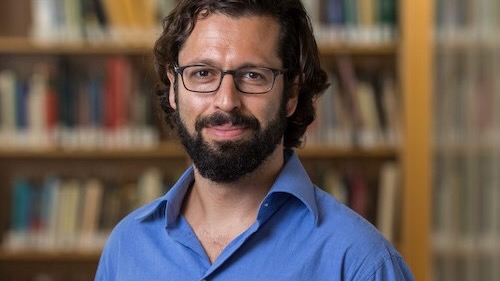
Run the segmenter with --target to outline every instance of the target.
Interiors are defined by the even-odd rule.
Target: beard
[[[180,140],[201,176],[215,182],[224,183],[234,182],[243,176],[253,171],[263,163],[275,150],[277,145],[280,144],[286,127],[286,100],[284,97],[277,113],[264,129],[258,120],[252,116],[247,116],[238,111],[233,111],[229,113],[217,112],[208,116],[197,119],[195,125],[195,132],[192,136],[188,131],[186,126],[179,115],[179,108],[174,114],[174,120]],[[243,126],[252,131],[251,137],[247,140],[225,141],[215,141],[212,146],[203,138],[201,133],[202,129],[208,126],[216,126],[226,124],[231,124],[237,126]]]

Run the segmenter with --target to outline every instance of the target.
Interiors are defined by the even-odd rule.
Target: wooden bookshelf
[[[44,149],[35,148],[29,149],[21,149],[17,148],[11,149],[4,149],[0,148],[0,160],[7,161],[10,159],[39,159],[43,160],[56,159],[62,160],[93,159],[163,159],[187,159],[187,156],[182,147],[176,143],[163,143],[158,146],[153,148],[125,149]],[[299,156],[303,158],[310,159],[355,158],[360,159],[367,158],[392,159],[396,158],[399,152],[396,148],[385,146],[370,148],[359,149],[340,147],[329,145],[325,146],[313,145],[306,148],[300,148],[296,150]]]
[[[127,149],[123,148],[111,149],[75,149],[41,148],[21,149],[17,148],[11,149],[4,149],[0,148],[0,159],[7,161],[10,159],[58,159],[62,160],[93,159],[125,159],[170,159],[183,159],[187,157],[181,145],[177,143],[163,143],[159,145],[149,148],[133,148]]]
[[[21,263],[32,262],[82,262],[84,261],[96,263],[98,260],[101,252],[87,252],[71,251],[67,251],[4,251],[0,251],[0,262],[17,262]]]
[[[377,44],[373,45],[367,44],[345,43],[340,43],[331,42],[319,41],[318,46],[323,56],[335,56],[344,55],[357,56],[361,55],[380,56],[393,56],[397,54],[398,48],[398,42],[390,42]]]
[[[390,42],[371,44],[361,44],[350,42],[318,42],[323,62],[329,66],[335,63],[335,58],[340,56],[352,58],[356,61],[375,60],[395,69],[397,84],[402,99],[402,140],[395,146],[378,145],[366,148],[336,146],[332,144],[320,145],[307,144],[306,147],[297,150],[300,157],[309,163],[328,163],[328,165],[341,165],[344,161],[354,166],[358,163],[375,163],[375,167],[386,161],[397,161],[402,166],[403,178],[402,220],[400,230],[400,238],[395,243],[408,262],[417,280],[430,280],[430,210],[431,153],[430,136],[431,104],[430,100],[431,74],[431,30],[432,4],[430,0],[419,1],[399,1],[399,19],[398,38]],[[87,150],[81,149],[41,148],[29,149],[0,147],[0,168],[6,168],[0,174],[0,186],[9,186],[12,175],[26,167],[43,171],[59,168],[73,175],[79,171],[91,168],[94,172],[106,166],[116,166],[115,170],[124,169],[119,172],[130,173],[149,165],[162,167],[187,166],[188,160],[180,145],[169,142],[163,142],[156,146],[144,149],[101,149]],[[131,44],[114,41],[103,43],[41,43],[28,38],[26,30],[22,34],[0,37],[0,60],[4,57],[22,60],[29,56],[30,63],[33,57],[44,56],[84,57],[121,55],[126,56],[137,56],[150,55],[153,41],[142,41]],[[0,250],[0,280],[2,277],[4,265],[15,265],[20,269],[27,263],[37,265],[54,264],[71,261],[77,269],[79,261],[84,265],[80,268],[87,270],[95,268],[98,258],[98,253],[60,252],[43,252],[33,251],[14,253]],[[9,215],[3,211],[0,215],[0,231],[5,232],[8,227]],[[0,202],[9,206],[8,190],[0,190]],[[72,167],[67,163],[76,163]]]
[[[21,55],[97,55],[108,55],[117,54],[124,55],[140,55],[151,52],[151,49],[154,42],[154,38],[149,42],[139,41],[141,42],[121,42],[115,41],[105,42],[52,42],[38,42],[32,39],[24,37],[8,37],[4,38],[0,38],[0,53],[4,54]],[[354,56],[366,55],[375,56],[391,56],[396,54],[398,50],[398,43],[394,42],[377,44],[377,45],[346,43],[338,44],[331,42],[319,41],[318,44],[322,55],[327,56],[349,55]]]
[[[32,39],[24,37],[8,37],[4,38],[0,38],[0,53],[4,55],[79,55],[77,56],[86,55],[142,55],[152,53],[153,38],[150,42],[141,41],[131,42],[108,41],[104,42],[38,42]]]
[[[430,263],[431,257],[430,250],[431,176],[432,172],[431,161],[431,134],[432,106],[431,102],[432,82],[432,22],[434,2],[429,0],[421,1],[401,1],[402,6],[400,12],[402,38],[400,48],[400,65],[401,85],[404,98],[403,110],[404,114],[404,132],[401,158],[403,163],[404,177],[403,220],[401,245],[403,254],[407,260],[415,275],[415,280],[430,280]]]

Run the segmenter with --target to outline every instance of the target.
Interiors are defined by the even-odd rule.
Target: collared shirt
[[[160,280],[191,281],[208,280],[248,281],[263,280],[361,280],[414,280],[411,272],[401,256],[385,238],[371,224],[312,183],[297,156],[292,151],[287,151],[284,167],[259,208],[256,220],[249,228],[233,240],[212,264],[192,229],[181,213],[182,201],[194,180],[193,167],[188,169],[166,195],[136,210],[123,219],[112,232],[101,256],[95,281]]]

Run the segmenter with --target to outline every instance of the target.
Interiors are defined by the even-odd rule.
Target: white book
[[[101,215],[101,211],[103,192],[103,185],[100,180],[93,178],[87,181],[83,186],[83,199],[80,213],[81,217],[80,221],[81,225],[80,247],[84,250],[95,250],[95,243],[98,231],[99,220]]]
[[[400,200],[400,187],[401,183],[400,178],[400,168],[395,162],[388,162],[383,165],[381,169],[380,176],[376,223],[377,227],[380,231],[389,241],[394,242],[395,240],[395,234],[397,215],[400,211],[398,208],[398,203]]]
[[[341,203],[345,205],[349,204],[349,189],[346,185],[342,179],[342,174],[334,169],[327,171],[325,175],[324,174],[325,180],[325,187],[329,192],[333,196]]]
[[[44,71],[43,66],[42,66],[35,71],[30,80],[29,92],[27,100],[28,128],[28,142],[29,146],[44,147],[49,145],[47,119],[46,121],[47,111],[46,101],[48,92],[47,85],[48,85],[46,73]]]
[[[0,72],[0,136],[2,136],[2,144],[9,144],[9,140],[15,132],[16,128],[16,85],[16,76],[14,72],[9,70],[5,70]]]
[[[358,132],[360,136],[360,144],[364,146],[369,147],[374,146],[380,144],[381,138],[382,133],[379,124],[379,119],[377,114],[375,96],[374,90],[372,86],[368,83],[363,81],[359,81],[356,88],[355,95],[358,106],[361,119],[361,125],[360,132]]]
[[[32,20],[31,35],[37,42],[44,43],[49,43],[53,42],[58,39],[59,35],[59,31],[58,18],[61,17],[57,14],[58,6],[56,2],[58,0],[31,0],[32,16]]]
[[[81,188],[79,182],[75,179],[69,179],[61,182],[60,190],[58,198],[58,210],[56,234],[58,238],[56,245],[62,249],[68,249],[75,246],[77,228],[79,225],[78,219],[79,211],[79,200]]]
[[[158,168],[150,168],[142,174],[139,180],[138,185],[138,204],[143,205],[163,195],[163,185],[162,176]]]
[[[63,42],[81,42],[84,38],[83,31],[84,31],[82,15],[83,14],[80,0],[66,0],[61,4],[63,5],[64,21],[61,27],[62,34],[62,38]]]

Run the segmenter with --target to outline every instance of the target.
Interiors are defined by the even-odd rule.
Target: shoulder
[[[348,207],[339,202],[328,193],[316,187],[315,194],[318,211],[318,231],[325,239],[325,245],[331,247],[331,251],[343,261],[343,267],[346,271],[344,276],[352,276],[356,280],[413,280],[411,273],[403,258],[400,254],[393,246],[371,223]]]
[[[127,248],[138,247],[141,245],[136,245],[140,240],[144,239],[160,229],[165,227],[165,203],[160,199],[158,199],[136,209],[125,216],[118,222],[110,232],[105,247],[105,249],[115,253],[122,251],[123,249],[120,245],[128,245]]]

